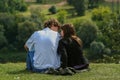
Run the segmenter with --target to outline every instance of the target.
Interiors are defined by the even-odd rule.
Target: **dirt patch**
[[[66,4],[68,3],[65,1],[62,2],[58,3],[55,5],[62,6]]]

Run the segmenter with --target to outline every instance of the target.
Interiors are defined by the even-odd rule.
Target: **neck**
[[[51,27],[50,29],[56,32],[58,31],[58,28],[56,27]]]

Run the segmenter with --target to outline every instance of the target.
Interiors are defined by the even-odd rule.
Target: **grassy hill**
[[[94,63],[90,64],[90,66],[91,70],[88,72],[84,72],[78,73],[72,76],[66,76],[52,75],[42,74],[29,72],[25,70],[25,63],[11,63],[1,64],[0,62],[0,80],[120,80],[120,75],[119,77],[120,71],[120,67],[119,69],[120,64],[102,64],[104,63],[98,64],[92,64]]]
[[[39,11],[45,14],[47,18],[56,18],[58,14],[50,14],[50,12],[48,10],[50,7],[54,5],[55,6],[56,6],[58,12],[61,10],[66,10],[67,12],[67,18],[66,22],[72,22],[77,19],[91,19],[91,15],[90,11],[86,11],[86,15],[84,16],[80,16],[82,17],[78,16],[74,15],[76,16],[69,16],[75,13],[75,11],[73,7],[73,6],[68,5],[66,1],[64,0],[63,1],[55,4],[54,3],[50,4],[43,4],[33,3],[29,4],[28,9],[28,11],[26,12],[21,13],[26,16],[28,16],[32,14],[29,12],[36,10],[34,11]]]
[[[69,13],[66,15],[71,15],[69,14],[73,15],[71,14],[75,13],[75,11],[73,7],[67,4],[66,0],[59,0],[62,2],[56,3],[45,4],[33,3],[29,4],[28,9],[28,11],[23,14],[27,16],[28,15],[30,15],[30,11],[33,10],[39,10],[45,14],[47,14],[45,15],[49,18],[50,17],[55,17],[56,19],[57,14],[50,15],[46,15],[49,14],[48,9],[52,6],[54,5],[54,7],[55,5],[58,11],[61,10],[65,10]],[[90,19],[91,17],[91,10],[87,10],[86,13],[86,15],[81,17],[79,16],[75,16],[69,17],[67,18],[67,22],[71,22],[77,19]],[[106,0],[106,2],[102,5],[104,6],[108,6],[112,8],[112,6],[110,5],[113,5],[109,2],[112,2],[110,0]],[[35,2],[35,0],[25,0],[28,2]],[[114,8],[118,5],[114,4]],[[55,0],[50,1],[52,0],[49,1],[54,2]],[[117,0],[113,0],[115,1]]]

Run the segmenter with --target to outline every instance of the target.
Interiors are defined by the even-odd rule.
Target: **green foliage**
[[[90,9],[97,8],[100,4],[104,2],[106,0],[88,0],[88,8]]]
[[[43,13],[42,12],[40,9],[36,9],[32,11],[31,10],[31,15],[29,20],[32,22],[36,23],[37,24],[36,27],[39,27],[37,28],[41,29],[43,28],[43,24],[46,19],[46,15]]]
[[[8,12],[12,13],[16,11],[26,11],[27,10],[27,6],[25,2],[23,1],[25,0],[0,0],[0,12]]]
[[[4,35],[4,29],[3,25],[0,25],[0,49],[3,47],[5,47],[7,43],[6,37]]]
[[[104,19],[108,19],[110,16],[111,12],[110,8],[106,7],[98,7],[100,8],[95,8],[92,12],[92,20],[96,20],[100,21]]]
[[[29,37],[25,36],[26,38],[25,37],[22,41],[22,38],[20,38],[21,37],[23,37],[25,33],[23,34],[19,32],[26,31],[28,29],[26,28],[25,27],[26,30],[23,29],[25,28],[22,28],[23,30],[21,31],[20,31],[21,27],[19,30],[19,26],[27,26],[27,23],[29,27],[30,26],[35,28],[28,28],[29,31],[30,29],[30,32],[27,32],[28,34],[33,33],[31,32],[42,28],[44,20],[45,20],[45,15],[39,12],[40,11],[35,11],[31,13],[31,16],[27,17],[24,16],[19,14],[16,14],[12,15],[14,14],[4,13],[0,13],[0,24],[4,26],[4,36],[6,39],[8,43],[7,48],[11,50],[19,50],[23,49],[23,44],[24,46],[23,42],[24,44],[26,39],[27,38]],[[25,22],[27,19],[28,23],[26,22]],[[20,25],[21,24],[18,23],[25,23]],[[4,46],[0,46],[3,48],[4,48]],[[19,38],[18,40],[18,35],[19,37]],[[1,35],[2,37],[2,34]],[[3,50],[4,52],[4,49]]]
[[[14,42],[15,40],[16,42],[17,29],[16,22],[15,24],[15,19],[14,15],[7,13],[0,13],[0,25],[1,23],[4,27],[4,31],[5,29],[4,33],[7,40],[9,44],[13,44]]]
[[[36,0],[37,3],[42,3],[43,0]]]
[[[108,32],[109,38],[111,40],[112,44],[111,45],[113,50],[119,51],[118,52],[119,54],[120,50],[120,43],[119,45],[120,41],[120,36],[119,38],[120,34],[119,35],[120,31],[120,23],[119,14],[117,14],[116,17],[112,18],[112,22],[113,22],[110,26],[110,28]],[[114,15],[113,13],[112,15]],[[111,36],[110,37],[110,35],[111,35]]]
[[[103,51],[103,53],[107,55],[111,55],[111,49],[109,48],[105,48]]]
[[[67,0],[69,4],[73,5],[78,15],[81,16],[85,15],[85,9],[86,11],[85,4],[85,0],[70,0],[72,1],[68,0]]]
[[[94,41],[90,44],[90,52],[92,53],[89,54],[89,58],[94,59],[101,59],[103,56],[103,51],[105,47],[105,46],[102,42],[98,42]]]
[[[119,15],[114,13],[112,14],[110,14],[108,18],[108,15],[104,16],[102,21],[97,21],[97,25],[98,25],[102,35],[101,39],[98,40],[100,40],[107,46],[105,47],[109,47],[112,51],[118,52],[116,53],[120,52],[119,49],[120,51],[120,43],[119,45],[120,41],[119,39],[120,39],[119,35],[120,37],[120,34],[117,33],[120,33],[120,29],[119,25],[120,25]]]
[[[67,11],[63,10],[59,11],[59,12],[57,16],[58,21],[63,24],[65,23],[67,16]]]
[[[55,6],[51,6],[49,9],[49,12],[53,14],[56,14],[57,12],[57,10]]]
[[[98,61],[98,62],[107,63],[113,63],[120,64],[120,55],[117,55],[115,54],[111,56],[107,55],[103,55],[103,59],[99,60]]]
[[[23,22],[30,19],[30,17],[29,16],[25,16],[21,14],[16,14],[14,15],[15,17],[15,23],[17,24],[21,22]]]
[[[74,6],[76,10],[78,15],[82,16],[85,15],[85,9],[86,11],[85,6],[85,0],[76,0],[78,1],[74,0],[77,2],[74,4]]]
[[[67,1],[71,6],[74,0],[67,0]]]
[[[38,30],[38,27],[36,27],[37,24],[33,22],[27,21],[23,22],[22,22],[18,24],[18,33],[17,37],[18,43],[19,46],[17,46],[19,50],[22,50],[23,49],[23,45],[24,45],[26,41],[34,31]]]
[[[82,39],[84,47],[88,47],[92,41],[94,41],[96,39],[98,31],[98,28],[93,22],[86,20],[81,23],[81,21],[76,21],[74,24],[76,28],[77,26],[76,31],[78,36]],[[80,23],[82,24],[79,24]]]

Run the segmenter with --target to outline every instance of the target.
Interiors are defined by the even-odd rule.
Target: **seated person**
[[[26,62],[27,66],[26,67],[28,68],[26,69],[34,72],[44,72],[50,68],[56,69],[60,67],[60,58],[57,52],[58,43],[60,38],[60,36],[58,32],[60,26],[57,20],[53,19],[48,20],[45,24],[45,28],[42,30],[34,32],[31,36],[26,42],[24,47],[26,47],[24,48],[28,51],[27,60],[27,64]]]
[[[89,65],[88,60],[84,57],[86,56],[83,56],[82,46],[82,42],[81,39],[76,36],[74,27],[72,27],[74,26],[70,24],[66,24],[62,26],[61,29],[61,33],[62,39],[59,41],[58,50],[57,50],[59,55],[61,56],[61,66],[62,68],[71,67],[75,69],[75,70],[79,70],[88,69]]]

